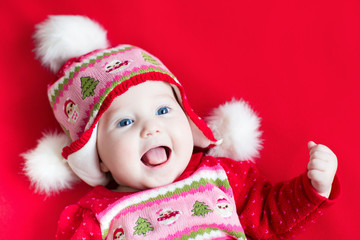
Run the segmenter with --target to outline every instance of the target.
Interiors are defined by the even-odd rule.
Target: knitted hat
[[[116,97],[126,92],[129,88],[147,81],[163,81],[169,83],[174,90],[176,96],[189,118],[195,145],[202,148],[209,148],[219,144],[208,125],[192,110],[188,102],[183,88],[176,78],[159,59],[142,49],[131,45],[119,45],[115,47],[109,48],[105,30],[97,23],[83,16],[51,16],[48,20],[38,25],[35,35],[36,45],[35,52],[44,65],[57,72],[55,80],[48,88],[48,97],[55,116],[70,141],[65,140],[63,136],[57,135],[44,136],[36,149],[23,155],[26,160],[25,171],[36,186],[38,190],[48,193],[70,187],[75,178],[72,172],[91,186],[100,185],[106,185],[108,181],[106,174],[101,171],[99,165],[99,159],[96,146],[97,126],[99,119],[108,108]],[[64,175],[54,176],[43,176],[45,172],[60,162]],[[259,120],[254,114],[250,116],[256,120],[256,139],[261,134],[258,132]],[[47,160],[39,160],[39,155],[46,159],[50,151],[54,158],[53,163]],[[261,140],[257,139],[257,144],[254,148],[252,155],[257,155]],[[61,155],[66,160],[66,164],[59,155],[59,147],[63,147]],[[45,179],[49,177],[56,180],[50,181]],[[246,104],[240,103],[246,108]],[[216,122],[213,117],[212,122]]]
[[[119,227],[120,228],[115,229],[113,235],[113,239],[117,239],[118,236],[117,236],[120,232],[120,236],[124,235],[124,231],[123,228]]]

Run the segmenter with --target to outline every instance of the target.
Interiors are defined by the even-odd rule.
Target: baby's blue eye
[[[120,121],[117,125],[119,127],[124,127],[129,125],[133,123],[134,121],[130,119],[124,119]]]
[[[169,113],[169,108],[167,107],[162,107],[158,109],[157,114],[157,115],[161,115]]]

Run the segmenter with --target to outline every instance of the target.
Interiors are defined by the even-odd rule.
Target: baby
[[[100,38],[101,46],[81,43],[83,50],[67,55],[58,49],[54,50],[54,46],[60,43],[59,39],[48,40],[53,33],[56,37],[76,32],[80,29],[88,29],[89,35],[77,34],[94,42],[104,32],[99,25],[84,17],[76,16],[54,16],[38,26],[35,36],[37,43],[37,54],[45,64],[58,74],[56,80],[47,90],[55,116],[72,142],[63,148],[62,154],[73,173],[94,188],[76,204],[67,207],[60,217],[56,239],[248,239],[279,239],[291,236],[308,222],[322,215],[322,211],[333,203],[339,192],[339,185],[336,177],[337,159],[333,152],[325,146],[312,142],[308,143],[310,157],[306,172],[288,182],[272,185],[261,176],[252,161],[235,161],[229,158],[205,155],[206,149],[221,147],[221,140],[217,140],[206,123],[193,112],[189,105],[182,86],[159,59],[139,48],[127,44],[108,49],[106,37]],[[74,29],[61,34],[52,32],[55,29]],[[38,184],[31,175],[31,165],[26,169],[29,176]],[[112,189],[106,188],[110,182],[116,183]],[[69,39],[75,41],[74,35],[69,35]],[[27,154],[28,162],[33,160]],[[66,184],[56,189],[66,188]],[[44,191],[51,191],[43,186]],[[66,49],[61,44],[60,49]]]

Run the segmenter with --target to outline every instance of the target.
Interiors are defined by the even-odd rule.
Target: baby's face
[[[181,107],[177,101],[169,84],[164,82],[152,81],[151,80],[131,88],[126,92],[115,99],[109,108],[102,116],[99,121],[98,128],[97,148],[101,160],[100,164],[102,171],[106,172],[110,171],[114,179],[120,186],[120,190],[141,190],[165,185],[174,181],[185,169],[191,157],[193,149],[193,137],[188,119]]]

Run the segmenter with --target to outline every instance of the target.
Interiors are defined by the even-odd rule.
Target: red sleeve
[[[102,240],[101,232],[99,224],[94,215],[90,210],[84,209],[77,205],[72,205],[65,208],[61,215],[58,223],[58,227],[56,237],[57,240]]]
[[[323,211],[334,202],[334,199],[338,197],[340,190],[339,183],[336,176],[334,180],[331,194],[329,199],[322,197],[316,193],[305,173],[287,182],[274,185],[270,184],[258,171],[253,163],[247,162],[235,162],[229,159],[220,160],[225,163],[224,167],[226,171],[233,190],[239,217],[246,234],[251,239],[280,239],[292,236],[298,231],[304,229],[305,225],[323,214]]]

